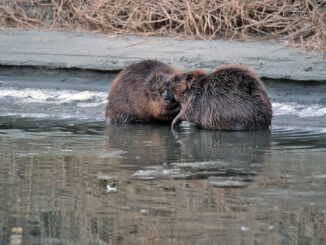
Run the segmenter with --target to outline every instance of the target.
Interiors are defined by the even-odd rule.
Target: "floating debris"
[[[106,185],[107,189],[107,191],[106,189],[107,193],[116,192],[118,191],[116,186],[111,186],[108,184]]]
[[[245,187],[251,180],[252,182],[252,177],[248,176],[235,176],[229,177],[231,176],[225,176],[217,177],[213,176],[215,177],[210,177],[208,178],[208,182],[211,186],[218,187],[231,187],[235,188],[240,187]]]
[[[144,169],[141,169],[137,171],[130,176],[133,179],[142,180],[146,180],[165,179],[169,178],[176,179],[209,179],[210,185],[218,187],[243,187],[253,180],[254,177],[257,173],[253,165],[247,166],[241,166],[241,162],[234,165],[223,161],[213,161],[211,162],[195,162],[163,164],[158,166],[148,166]]]
[[[101,175],[96,178],[99,180],[116,180],[117,178],[117,176],[103,175]]]
[[[142,214],[148,214],[148,210],[146,209],[141,209],[140,212]]]
[[[133,174],[131,176],[132,179],[149,180],[151,180],[155,179],[158,174],[158,171],[154,170],[139,170],[137,171]]]
[[[249,231],[250,229],[250,228],[245,226],[241,226],[241,231]]]
[[[139,170],[137,171],[133,174],[131,176],[132,179],[145,180],[163,179],[170,178],[177,178],[181,176],[179,168],[170,168],[172,169],[161,167],[163,166],[152,166],[148,167],[144,170]]]

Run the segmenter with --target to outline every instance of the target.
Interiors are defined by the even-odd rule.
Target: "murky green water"
[[[60,83],[61,75],[54,74],[50,88],[41,86],[35,79],[24,79],[5,73],[0,80],[4,81],[0,87],[0,204],[0,244],[180,244],[326,244],[326,127],[324,127],[326,114],[323,93],[308,93],[315,101],[309,100],[302,95],[297,100],[294,91],[287,101],[283,95],[284,89],[278,91],[274,82],[267,84],[274,105],[275,119],[271,130],[248,132],[225,132],[194,129],[185,124],[179,129],[174,131],[167,125],[145,125],[141,124],[104,126],[103,111],[108,86],[104,78],[93,86],[81,86],[91,79],[82,77],[78,83]],[[325,85],[318,84],[311,87],[311,91],[323,91]]]

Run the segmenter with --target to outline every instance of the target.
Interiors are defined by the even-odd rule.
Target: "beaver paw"
[[[181,117],[180,112],[174,119],[172,122],[171,127],[174,128],[183,121],[182,116]]]

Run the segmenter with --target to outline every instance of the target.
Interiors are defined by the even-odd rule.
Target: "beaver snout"
[[[171,92],[167,91],[164,91],[162,95],[161,94],[162,98],[162,102],[167,105],[169,104],[173,104],[176,103],[175,97],[174,96]]]

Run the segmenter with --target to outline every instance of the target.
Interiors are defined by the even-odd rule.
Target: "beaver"
[[[240,65],[229,65],[221,67],[210,73],[199,70],[175,74],[165,81],[164,84],[166,91],[172,91],[176,101],[180,103],[181,109],[179,113],[174,119],[172,123],[172,128],[182,121],[186,121],[206,129],[231,130],[247,130],[268,129],[271,124],[272,116],[272,108],[263,83],[255,73],[247,67]]]
[[[121,122],[125,123],[140,122],[161,122],[170,123],[180,110],[178,103],[176,102],[169,89],[164,89],[163,82],[169,77],[179,72],[176,68],[156,60],[146,60],[132,64],[124,68],[116,77],[112,84],[107,98],[108,102],[106,108],[106,122]]]

